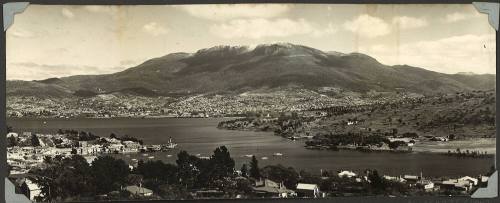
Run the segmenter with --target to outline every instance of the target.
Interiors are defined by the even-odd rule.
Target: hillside
[[[7,81],[7,95],[62,96],[69,96],[78,91],[90,95],[101,93],[119,92],[123,91],[127,94],[137,94],[153,96],[158,95],[182,95],[195,93],[228,92],[234,92],[239,93],[257,89],[264,89],[294,86],[315,90],[321,87],[334,87],[357,92],[366,92],[371,90],[392,92],[405,90],[411,92],[426,94],[441,92],[447,93],[461,91],[494,89],[495,85],[495,75],[448,74],[444,74],[406,65],[388,66],[380,63],[372,57],[358,53],[345,54],[336,52],[325,52],[305,46],[290,44],[272,44],[268,45],[260,45],[253,49],[245,47],[219,46],[200,50],[195,53],[175,53],[149,60],[137,66],[114,74],[73,76],[60,78],[53,78],[41,81]]]

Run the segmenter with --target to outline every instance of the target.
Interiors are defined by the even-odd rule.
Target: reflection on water
[[[170,137],[178,144],[178,148],[168,152],[149,153],[146,157],[142,154],[114,155],[130,162],[134,162],[141,159],[146,160],[162,160],[171,163],[175,163],[177,153],[181,150],[185,150],[194,155],[199,154],[200,157],[210,156],[215,148],[222,145],[227,146],[238,167],[251,159],[244,155],[254,155],[258,157],[260,166],[272,164],[280,164],[317,173],[321,170],[335,170],[346,169],[360,171],[367,169],[376,169],[384,174],[396,175],[403,174],[418,174],[422,172],[427,176],[451,176],[484,174],[493,164],[493,158],[476,159],[470,158],[458,158],[432,154],[420,153],[405,154],[382,152],[366,153],[354,151],[324,151],[308,150],[303,147],[303,142],[293,141],[276,136],[268,132],[233,131],[216,129],[218,122],[227,119],[221,118],[198,119],[194,118],[171,118],[151,119],[117,118],[115,119],[47,119],[43,120],[35,119],[14,119],[8,120],[8,125],[13,126],[16,131],[27,131],[43,133],[53,133],[60,129],[72,129],[91,132],[99,136],[109,136],[112,132],[120,136],[125,134],[142,139],[145,144],[160,144],[167,143]],[[283,156],[272,156],[276,153],[281,153]],[[267,156],[269,159],[260,159]]]

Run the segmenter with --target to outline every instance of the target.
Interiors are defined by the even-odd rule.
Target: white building
[[[40,197],[42,197],[41,190],[40,186],[32,181],[30,179],[26,178],[24,184],[26,184],[27,192],[28,192],[27,196],[28,196],[30,200],[35,201],[35,198]]]
[[[357,174],[351,171],[342,171],[338,173],[338,176],[341,177],[346,177],[351,178],[356,176]]]
[[[469,176],[464,176],[464,177],[457,179],[460,181],[468,181],[474,185],[477,185],[478,184],[478,180],[477,178],[473,178]]]
[[[319,188],[317,184],[310,184],[302,183],[298,183],[297,188],[296,186],[296,191],[299,196],[306,197],[312,197],[317,198],[315,197],[320,197],[320,193]]]

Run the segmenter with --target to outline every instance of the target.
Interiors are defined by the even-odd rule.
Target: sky
[[[346,53],[358,52],[370,55],[383,64],[392,65],[410,65],[444,73],[472,72],[478,74],[496,74],[496,63],[495,30],[489,25],[487,15],[479,13],[472,5],[406,5],[290,4],[222,4],[218,5],[86,6],[48,5],[31,5],[22,13],[15,16],[14,24],[6,31],[6,46],[7,80],[36,80],[74,75],[103,74],[118,72],[137,65],[149,59],[177,52],[193,53],[200,49],[221,45],[246,46],[284,42],[308,46],[324,51],[336,51]]]

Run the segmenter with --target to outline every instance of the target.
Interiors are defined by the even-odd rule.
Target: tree
[[[241,171],[241,175],[244,177],[248,177],[248,169],[246,164],[243,164],[240,170]]]
[[[134,174],[129,174],[127,177],[127,183],[131,185],[137,185],[141,184],[143,180],[143,176],[142,175]]]
[[[368,180],[369,180],[372,187],[377,193],[382,191],[385,190],[386,186],[384,183],[384,180],[380,176],[377,171],[378,170],[372,170],[368,175]]]
[[[225,177],[230,177],[234,175],[234,169],[235,163],[233,159],[231,158],[230,154],[225,146],[222,146],[215,149],[214,153],[210,159],[213,165],[214,173],[212,174],[214,179],[221,179]]]
[[[110,156],[102,156],[95,159],[92,163],[92,167],[91,165],[93,175],[95,180],[95,184],[99,193],[103,194],[111,192],[111,191],[119,189],[122,185],[126,183],[128,174],[130,173],[129,167],[124,161],[120,159],[116,159]]]
[[[31,139],[31,145],[35,147],[40,146],[40,142],[39,139],[36,134],[32,134]]]
[[[179,182],[184,186],[187,188],[191,188],[196,182],[197,181],[197,177],[200,171],[197,167],[199,161],[199,157],[193,156],[189,154],[185,151],[180,151],[177,156],[179,157],[176,161],[178,169]]]
[[[65,200],[69,198],[74,198],[78,199],[82,197],[90,197],[95,196],[96,191],[94,185],[95,181],[91,173],[91,168],[83,156],[75,155],[70,157],[64,158],[60,156],[47,160],[48,166],[47,168],[33,170],[34,175],[37,177],[33,181],[41,187],[41,192],[43,195],[43,201],[54,200]]]
[[[254,178],[255,179],[259,179],[261,176],[258,165],[258,162],[255,156],[252,156],[252,159],[250,163],[250,177]]]
[[[18,141],[16,137],[12,136],[10,137],[8,137],[7,140],[7,147],[13,147],[18,145]]]
[[[299,174],[291,167],[287,168],[281,165],[270,165],[263,168],[262,167],[261,173],[262,171],[262,176],[279,183],[283,183],[287,188],[294,189],[296,186],[298,182],[299,178]]]
[[[179,185],[165,184],[164,185],[160,185],[158,188],[158,193],[162,199],[173,200],[190,199],[191,197],[188,191],[183,187],[179,187]]]
[[[145,163],[141,160],[138,164],[138,165],[135,171],[136,173],[141,175],[146,179],[153,179],[162,183],[172,184],[173,183],[177,183],[177,166],[176,166],[172,164],[166,164],[161,161],[149,161]]]

